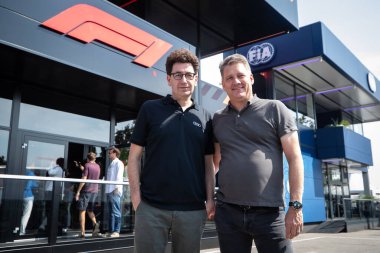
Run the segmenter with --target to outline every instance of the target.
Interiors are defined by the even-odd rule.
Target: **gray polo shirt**
[[[244,109],[239,112],[229,105],[226,108],[215,113],[213,120],[214,133],[216,140],[221,145],[221,160],[218,173],[219,189],[217,193],[218,200],[229,203],[235,204],[257,206],[267,206],[271,207],[284,206],[283,173],[283,151],[280,139],[283,135],[293,131],[297,131],[296,123],[289,110],[283,103],[277,100],[272,100],[260,99],[255,95]]]

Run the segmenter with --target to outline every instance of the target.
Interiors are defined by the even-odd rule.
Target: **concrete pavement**
[[[356,232],[327,234],[329,233],[303,233],[293,240],[294,253],[364,253],[380,253],[380,230],[374,230],[364,230]],[[201,253],[220,253],[220,249],[216,248],[214,249],[202,250]],[[258,253],[254,245],[251,252],[254,253]]]

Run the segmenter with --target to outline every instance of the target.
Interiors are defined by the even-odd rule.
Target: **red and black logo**
[[[49,28],[69,36],[85,43],[89,43],[96,40],[135,56],[134,62],[146,67],[152,67],[172,46],[172,45],[142,30],[95,7],[84,4],[79,4],[65,10],[57,15],[43,22],[42,25]]]

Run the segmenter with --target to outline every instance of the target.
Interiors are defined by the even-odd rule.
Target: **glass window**
[[[289,81],[286,79],[280,76],[276,73],[275,76],[275,95],[276,99],[282,101],[293,113],[294,118],[296,119],[296,102],[294,92],[294,84]]]
[[[0,173],[4,174],[7,162],[7,152],[8,148],[9,132],[5,130],[0,130]]]
[[[115,129],[115,145],[122,146],[129,145],[129,140],[133,131],[135,124],[135,120],[130,120],[128,121],[120,122],[116,124]]]
[[[314,106],[313,98],[312,94],[308,91],[299,86],[296,86],[296,97],[298,113],[297,122],[298,120],[299,127],[305,127],[314,129],[315,127]]]
[[[359,134],[364,135],[363,130],[363,124],[361,123],[357,123],[359,124],[352,124],[351,126],[353,131],[354,131]]]
[[[275,80],[276,98],[284,103],[293,113],[294,117],[298,123],[299,128],[305,127],[315,129],[314,104],[313,97],[311,92],[294,83],[286,78],[275,72]]]
[[[68,136],[105,142],[109,142],[109,137],[110,123],[111,122],[94,118],[79,115],[55,110],[22,103],[20,110],[20,117],[19,128],[37,131]]]
[[[6,173],[7,157],[8,144],[9,136],[9,132],[4,130],[0,130],[0,174],[4,174]],[[0,179],[0,206],[2,201],[2,196],[4,184],[3,179]]]
[[[125,164],[124,177],[124,181],[128,181],[128,176],[127,171],[129,150],[130,150],[129,146],[130,144],[129,140],[134,128],[135,124],[135,120],[128,120],[130,121],[118,122],[115,127],[115,145],[117,145],[120,150],[120,155],[119,159]],[[127,232],[131,232],[133,228],[134,221],[133,217],[134,213],[130,196],[130,190],[129,185],[123,187],[124,193],[122,199],[122,230]]]
[[[10,120],[12,105],[12,101],[8,99],[0,98],[0,106],[1,110],[0,117],[0,125],[9,127],[10,125]]]

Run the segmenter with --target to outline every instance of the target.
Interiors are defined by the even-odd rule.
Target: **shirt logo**
[[[196,127],[201,127],[201,124],[197,122],[193,121],[193,125],[198,126]]]
[[[43,22],[41,25],[71,37],[85,43],[89,43],[96,40],[137,57],[132,61],[146,67],[151,67],[173,46],[167,42],[157,38],[150,34],[138,28],[95,7],[85,4],[79,4],[65,10],[57,15]]]

